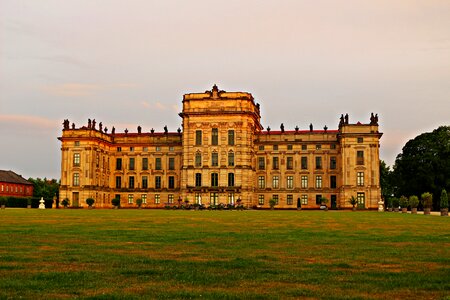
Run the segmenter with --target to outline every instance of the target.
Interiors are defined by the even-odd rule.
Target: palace
[[[120,197],[122,207],[136,207],[136,199],[141,198],[144,207],[158,208],[186,201],[207,205],[242,203],[246,207],[268,208],[270,199],[277,200],[276,208],[307,208],[318,209],[324,197],[329,200],[327,207],[341,209],[353,207],[349,202],[351,196],[357,198],[359,208],[376,209],[381,198],[379,175],[379,140],[383,134],[378,131],[378,116],[372,115],[368,124],[350,124],[348,115],[342,116],[337,130],[314,130],[312,125],[306,130],[285,131],[282,123],[279,131],[264,130],[260,122],[260,107],[249,92],[227,92],[220,90],[215,85],[210,92],[185,94],[183,98],[182,121],[182,129],[169,133],[166,126],[163,132],[142,132],[141,127],[135,132],[116,133],[114,129],[110,132],[99,123],[97,129],[95,120],[79,128],[65,120],[61,138],[62,150],[60,199],[68,198],[71,206],[86,206],[86,198],[94,198],[96,207],[110,208],[112,198]]]

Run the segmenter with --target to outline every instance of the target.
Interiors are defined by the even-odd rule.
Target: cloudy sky
[[[226,91],[250,91],[261,105],[263,126],[277,128],[283,122],[287,130],[297,125],[305,130],[311,122],[318,129],[325,125],[336,130],[340,113],[349,113],[351,122],[368,122],[371,111],[379,113],[380,129],[384,134],[381,141],[381,158],[391,165],[405,142],[419,134],[450,123],[450,1],[446,0],[313,0],[276,0],[272,1],[228,0],[163,0],[159,1],[141,0],[0,0],[0,169],[14,170],[25,177],[60,178],[60,145],[56,138],[61,134],[61,123],[66,117],[79,126],[94,118],[110,128],[114,125],[119,132],[127,128],[132,132],[140,124],[145,132],[153,128],[162,131],[165,124],[173,132],[181,125],[180,116],[182,94],[209,90],[214,83]]]

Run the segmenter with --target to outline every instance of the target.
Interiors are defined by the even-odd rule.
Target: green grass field
[[[156,210],[63,210],[8,209],[0,211],[0,299],[18,298],[35,299],[70,298],[97,299],[122,299],[145,298],[172,299],[200,298],[221,299],[260,299],[313,298],[343,299],[383,298],[436,299],[450,297],[450,218],[393,213],[364,212],[282,211],[178,211]]]

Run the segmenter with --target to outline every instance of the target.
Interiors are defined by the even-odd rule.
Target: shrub
[[[387,207],[389,208],[393,208],[393,197],[391,197],[387,199]]]
[[[408,198],[405,196],[401,196],[399,200],[399,203],[402,208],[407,208],[408,206]]]
[[[433,199],[432,201],[433,195],[431,194],[432,193],[426,192],[422,194],[421,197],[424,208],[431,208],[433,204]]]
[[[94,203],[96,201],[92,198],[88,198],[87,197],[86,202],[90,208]]]
[[[141,198],[138,198],[136,201],[137,206],[140,207],[141,207],[143,202]]]
[[[321,199],[321,203],[326,206],[329,202],[329,199],[325,198],[327,197],[322,197]]]
[[[70,203],[68,198],[64,198],[61,202],[61,204],[65,207],[69,206]]]
[[[350,200],[349,198],[349,203],[353,206],[351,207],[356,207],[354,206],[358,203],[356,198],[354,196],[351,196]]]
[[[417,196],[413,195],[409,197],[409,204],[411,208],[417,208],[419,204],[419,200]]]
[[[11,207],[22,208],[26,208],[27,206],[27,198],[15,197],[5,197],[6,201],[6,206]]]
[[[274,200],[273,198],[269,200],[269,205],[271,209],[274,209],[275,205],[277,204],[275,198]]]
[[[392,202],[393,208],[398,208],[399,206],[399,199],[396,197],[392,197],[391,200],[392,198]]]
[[[441,193],[440,200],[440,208],[443,209],[448,208],[448,197],[447,193],[445,189],[443,189]]]
[[[6,205],[7,201],[6,197],[1,197],[0,195],[0,206]]]
[[[112,205],[118,207],[120,207],[120,198],[115,198],[111,200]]]

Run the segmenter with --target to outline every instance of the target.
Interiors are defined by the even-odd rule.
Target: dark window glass
[[[228,185],[229,187],[233,187],[235,184],[234,180],[235,181],[234,173],[228,173]]]
[[[157,157],[159,158],[155,158],[155,168],[156,170],[160,170],[162,169],[161,158]]]
[[[228,166],[234,166],[235,162],[234,164],[234,154],[233,152],[229,152],[228,155]]]
[[[169,176],[168,181],[169,189],[174,189],[175,187],[175,177],[173,176]]]
[[[287,168],[288,170],[292,170],[293,168],[293,157],[287,157]]]
[[[212,166],[218,166],[218,154],[217,152],[213,152],[212,155]]]
[[[142,187],[143,189],[147,189],[148,187],[148,178],[147,176],[143,176],[142,179]]]
[[[337,165],[336,161],[336,157],[330,157],[330,169],[336,169]]]
[[[161,189],[161,176],[155,176],[155,189]]]
[[[175,170],[175,158],[169,158],[169,170]]]
[[[218,128],[213,128],[212,131],[211,144],[214,145],[218,145]]]
[[[364,151],[357,151],[357,165],[364,165]]]
[[[122,170],[122,158],[117,158],[116,161],[116,170]]]
[[[129,170],[135,170],[135,158],[129,158]]]
[[[279,158],[277,157],[273,157],[273,166],[272,166],[274,170],[278,170],[279,168]]]
[[[211,186],[214,187],[218,187],[218,173],[212,173],[211,176]]]
[[[135,185],[134,176],[129,176],[129,188],[132,189],[133,189]]]
[[[265,168],[265,158],[263,157],[258,157],[258,169],[260,170],[264,170]]]
[[[235,143],[235,131],[233,130],[228,130],[228,145],[233,146]]]
[[[202,174],[200,173],[196,173],[195,176],[195,186],[197,187],[201,187],[202,185]]]
[[[116,188],[121,188],[121,176],[116,176]]]
[[[196,130],[195,143],[198,147],[198,145],[202,145],[202,131],[200,130]]]
[[[331,176],[330,179],[330,188],[334,188],[332,189],[336,188],[337,185],[336,180],[336,176]]]
[[[148,170],[148,158],[143,158],[142,161],[142,170]]]
[[[315,159],[316,163],[316,169],[322,169],[322,158],[321,156],[317,156]]]
[[[195,158],[195,166],[197,167],[201,167],[202,163],[202,157],[201,153],[197,152],[199,153],[196,153]]]
[[[301,169],[305,170],[308,169],[307,157],[306,156],[302,156],[304,157],[301,157]]]

